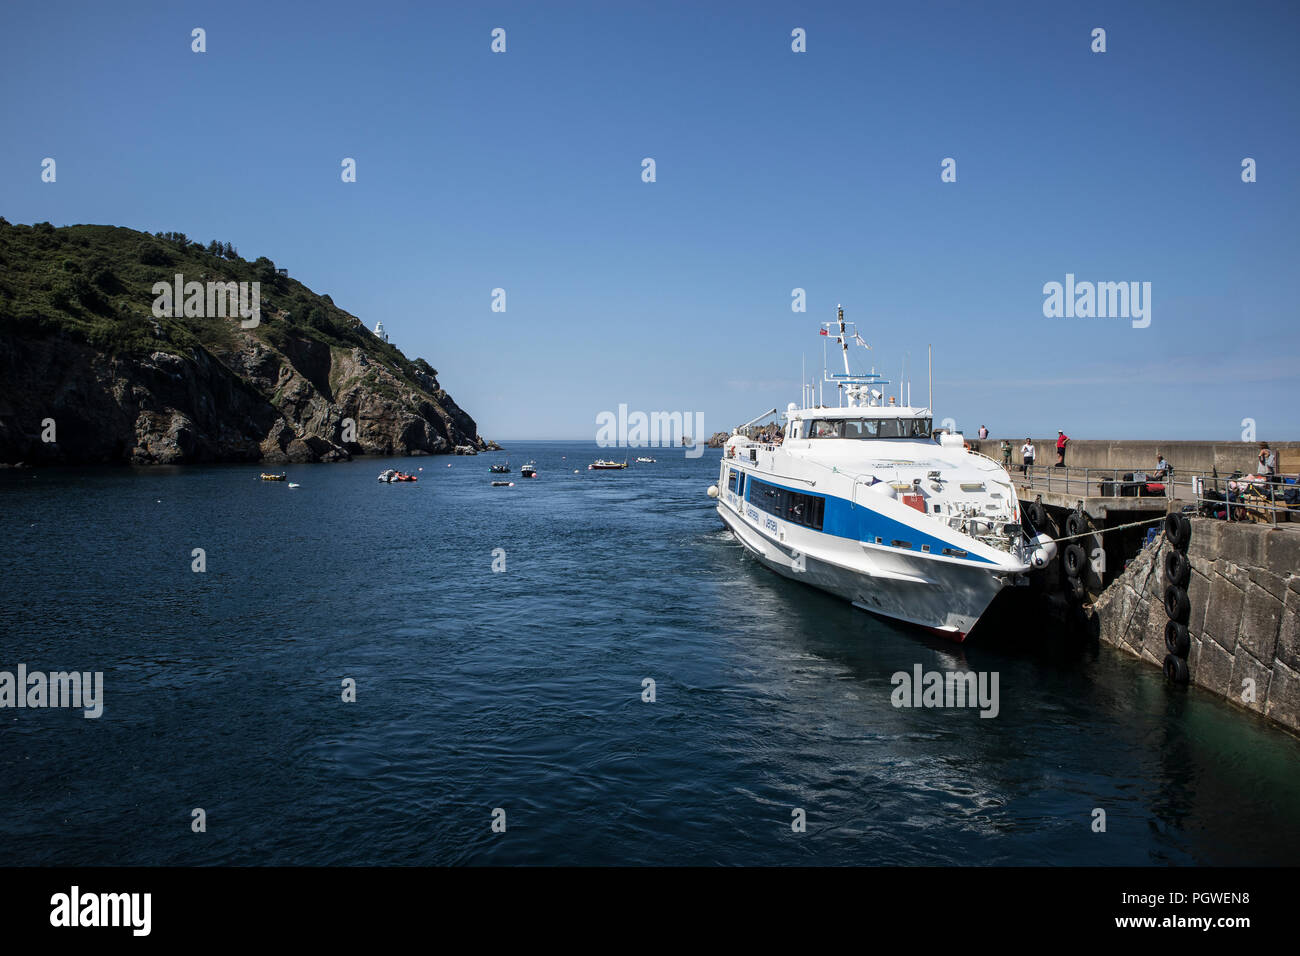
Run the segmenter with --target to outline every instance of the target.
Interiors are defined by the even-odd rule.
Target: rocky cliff
[[[224,243],[196,244],[177,234],[158,236],[105,226],[13,226],[0,219],[0,463],[130,462],[143,464],[230,461],[298,462],[339,460],[356,455],[430,454],[486,446],[472,420],[439,385],[434,369],[421,359],[412,361],[368,331],[360,320],[278,271],[267,258],[248,263]],[[244,329],[239,318],[155,316],[153,284],[178,274],[200,282],[260,282],[261,308],[258,326]]]

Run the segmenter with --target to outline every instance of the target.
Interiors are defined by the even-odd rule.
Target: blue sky
[[[926,344],[935,345],[935,416],[996,433],[1237,440],[1248,416],[1265,439],[1300,439],[1294,412],[1300,370],[1298,120],[1300,6],[1293,3],[654,3],[531,3],[508,4],[41,3],[8,8],[0,41],[0,213],[13,222],[108,223],[231,241],[247,259],[265,255],[372,326],[381,318],[407,356],[424,356],[488,438],[592,438],[600,410],[701,411],[711,432],[798,398],[801,360],[820,371],[818,328],[840,302],[874,348],[854,355],[894,378],[910,352],[914,399],[923,399]],[[1151,282],[1152,324],[1139,330],[1123,319],[1044,318],[1042,286],[1070,273],[1080,280]],[[58,182],[40,182],[40,161],[57,159]],[[357,159],[357,183],[340,182],[342,158]],[[191,28],[207,30],[207,53],[191,53]],[[1241,182],[1242,157],[1258,161],[1258,182]],[[506,29],[507,52],[490,52],[492,28]],[[1090,52],[1092,28],[1107,30],[1105,54]],[[790,311],[794,287],[806,289],[808,313]],[[790,31],[807,30],[807,53],[792,53]],[[957,182],[940,182],[941,160],[956,159]],[[642,158],[655,158],[657,182],[641,182]],[[506,289],[507,312],[490,311],[495,287]]]

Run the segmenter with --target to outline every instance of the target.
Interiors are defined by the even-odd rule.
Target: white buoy
[[[710,485],[707,490],[707,493],[710,498],[717,498],[719,494],[719,488],[715,485]]]
[[[1047,567],[1057,556],[1058,551],[1056,542],[1049,536],[1045,534],[1038,534],[1031,542],[1037,546],[1030,556],[1031,563],[1035,568],[1040,569]]]

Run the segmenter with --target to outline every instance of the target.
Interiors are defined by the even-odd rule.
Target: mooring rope
[[[1084,532],[1074,535],[1064,536],[1053,539],[1054,542],[1069,541],[1077,538],[1099,536],[1109,532],[1164,521],[1166,516],[1162,515],[1156,518],[1143,520]]]

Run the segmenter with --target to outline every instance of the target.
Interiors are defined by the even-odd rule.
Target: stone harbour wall
[[[1185,669],[1192,687],[1214,694],[1300,733],[1300,530],[1293,525],[1272,526],[1193,517],[1186,553],[1191,573],[1185,589],[1190,609],[1185,618],[1190,643]],[[1158,666],[1165,666],[1167,622],[1165,556],[1174,546],[1163,532],[1156,543],[1142,550],[1094,604],[1101,640]],[[1250,680],[1254,682],[1253,700],[1249,692]]]

